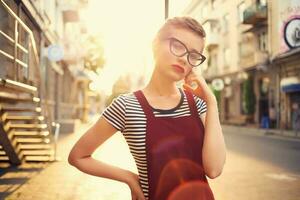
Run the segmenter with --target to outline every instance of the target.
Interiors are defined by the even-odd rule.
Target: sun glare
[[[142,0],[118,1],[114,0],[110,1],[98,0],[90,0],[89,7],[84,13],[84,18],[90,33],[95,34],[102,38],[105,53],[106,63],[105,67],[101,72],[99,77],[93,87],[95,89],[101,90],[106,94],[110,94],[113,83],[123,74],[129,74],[133,77],[138,77],[145,74],[151,66],[151,61],[152,57],[151,50],[151,42],[158,28],[164,22],[164,2],[159,0],[148,1]]]

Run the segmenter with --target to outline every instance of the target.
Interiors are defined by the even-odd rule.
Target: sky
[[[99,76],[94,82],[95,89],[109,95],[114,82],[121,76],[119,75],[130,73],[133,77],[137,77],[143,74],[150,77],[153,66],[151,47],[151,42],[159,28],[164,23],[164,0],[128,0],[124,1],[110,0],[90,0],[89,5],[83,16],[88,28],[88,31],[99,36],[103,42],[104,50],[105,52],[106,64]],[[174,0],[169,0],[169,8],[170,16],[178,15],[190,1]]]

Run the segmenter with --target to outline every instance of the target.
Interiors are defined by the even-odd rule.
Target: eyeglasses
[[[188,54],[187,58],[188,62],[191,66],[196,67],[202,64],[206,59],[206,57],[200,53],[192,51],[189,51],[184,43],[175,38],[168,38],[169,42],[170,41],[169,45],[169,49],[172,54],[178,57],[181,57],[186,55],[187,54]]]

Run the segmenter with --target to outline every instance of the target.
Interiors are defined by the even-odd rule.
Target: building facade
[[[50,0],[0,0],[0,7],[0,123],[0,160],[7,160],[15,164],[20,164],[23,160],[34,161],[46,161],[54,159],[53,146],[55,142],[56,124],[60,123],[60,132],[70,133],[74,131],[76,119],[87,121],[89,110],[89,96],[91,96],[89,88],[90,78],[84,71],[83,59],[84,55],[82,39],[86,32],[80,20],[79,13],[87,4],[87,0]]]
[[[297,85],[288,90],[283,88],[283,83],[288,82],[286,78],[295,80],[292,84],[299,84],[299,52],[297,48],[299,47],[299,28],[295,19],[299,19],[299,12],[300,0],[285,1],[249,0],[237,0],[233,1],[221,0],[195,0],[184,10],[184,14],[192,16],[199,20],[203,25],[207,33],[205,54],[208,56],[208,62],[202,66],[201,70],[207,81],[211,83],[216,79],[220,79],[224,83],[224,87],[221,92],[220,105],[221,122],[226,123],[237,124],[241,125],[250,124],[257,127],[266,127],[290,129],[292,124],[291,113],[291,105],[296,102],[299,103],[299,90]],[[287,35],[292,34],[290,41],[294,46],[289,45],[284,35],[284,28],[292,19],[293,21]]]

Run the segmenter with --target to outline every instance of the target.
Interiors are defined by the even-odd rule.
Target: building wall
[[[296,15],[300,16],[300,4],[299,0],[285,0],[287,1],[275,0],[273,1],[269,0],[270,7],[270,11],[269,28],[271,32],[272,36],[270,37],[271,53],[271,57],[274,57],[279,54],[282,53],[289,51],[289,47],[286,44],[284,40],[283,33],[284,26],[292,17]]]
[[[243,118],[243,114],[242,103],[243,99],[242,95],[242,83],[245,79],[245,72],[254,77],[254,90],[257,102],[261,101],[261,97],[259,91],[259,80],[267,76],[265,71],[269,68],[267,64],[261,64],[268,62],[268,52],[270,48],[268,38],[270,37],[268,29],[266,25],[259,28],[257,25],[244,24],[244,11],[257,2],[252,0],[216,1],[203,0],[205,1],[194,1],[184,10],[185,14],[191,15],[202,23],[207,33],[206,42],[206,48],[204,54],[208,57],[208,61],[202,67],[202,73],[209,83],[216,78],[230,78],[232,82],[228,85],[225,84],[226,89],[222,90],[221,107],[221,118],[224,123],[225,119],[236,121]],[[254,122],[258,125],[260,118],[260,108],[258,102],[256,105],[256,113],[254,116]],[[224,93],[231,89],[234,94],[229,97]],[[267,24],[266,21],[261,24]],[[272,7],[267,8],[271,10]]]
[[[215,3],[208,1],[195,1],[194,5],[192,10],[187,8],[184,13],[194,17],[202,23],[207,33],[207,40],[210,40],[211,33],[216,33],[217,37],[217,47],[210,52],[206,49],[206,53],[207,55],[211,53],[217,56],[217,61],[216,63],[217,67],[213,66],[209,67],[212,68],[205,71],[209,76],[215,76],[227,74],[239,71],[244,66],[240,64],[240,43],[244,44],[246,39],[250,45],[246,46],[248,52],[247,56],[250,60],[250,62],[253,62],[253,58],[250,56],[256,56],[253,52],[257,52],[258,48],[258,40],[257,35],[251,32],[247,33],[242,32],[252,27],[252,25],[243,24],[240,19],[238,10],[240,5],[244,2],[244,9],[254,4],[252,0],[248,0],[240,1],[242,0],[228,1],[214,1]],[[206,24],[208,24],[207,22],[213,20],[211,19],[217,20],[216,27],[216,31],[211,30]],[[206,62],[203,67],[205,69],[208,67]],[[227,47],[229,50],[226,51]]]

